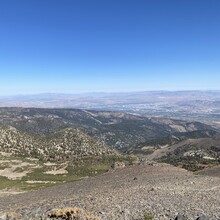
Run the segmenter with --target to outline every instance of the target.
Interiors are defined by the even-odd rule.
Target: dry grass
[[[90,212],[84,210],[80,208],[74,207],[75,208],[70,208],[58,209],[51,211],[48,215],[49,218],[54,219],[60,218],[66,220],[74,219],[75,220],[101,220],[96,216],[94,215]]]

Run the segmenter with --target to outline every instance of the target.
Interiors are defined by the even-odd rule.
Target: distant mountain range
[[[102,108],[106,106],[110,107],[115,105],[132,104],[143,104],[159,102],[168,103],[178,103],[181,105],[186,105],[191,102],[203,101],[216,102],[219,104],[220,100],[220,91],[147,91],[143,92],[135,92],[113,93],[95,93],[73,94],[46,93],[42,94],[25,95],[7,96],[0,96],[0,107],[33,107],[56,108]]]
[[[220,91],[147,91],[145,92],[115,93],[96,93],[74,94],[57,94],[53,93],[32,95],[4,96],[0,96],[0,107],[24,107],[47,108],[72,108],[93,110],[106,111],[117,111],[124,112],[146,116],[164,117],[183,120],[205,122],[220,129]]]

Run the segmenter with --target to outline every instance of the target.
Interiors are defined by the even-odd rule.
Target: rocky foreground
[[[147,164],[138,164],[127,167],[117,169],[96,177],[88,178],[81,181],[69,183],[41,190],[15,195],[0,197],[0,219],[56,219],[84,219],[82,218],[74,217],[74,213],[65,213],[59,216],[54,215],[58,209],[62,211],[70,207],[68,210],[77,210],[72,207],[79,207],[79,214],[85,210],[86,215],[91,215],[84,218],[85,219],[116,220],[123,220],[178,219],[176,220],[185,219],[220,219],[220,177],[200,175],[196,175],[183,169],[164,164],[149,163]]]

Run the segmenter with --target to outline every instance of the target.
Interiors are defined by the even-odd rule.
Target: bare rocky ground
[[[174,219],[179,213],[186,218],[181,217],[177,219],[195,219],[199,216],[205,215],[209,219],[220,219],[220,177],[214,176],[196,175],[183,169],[164,164],[149,163],[147,164],[137,164],[127,167],[112,170],[99,176],[89,178],[79,181],[65,184],[31,192],[14,195],[0,197],[0,213],[8,213],[15,216],[18,219],[47,219],[47,215],[53,209],[71,207],[78,207],[92,212],[102,220],[146,220],[146,213],[150,213],[154,215],[154,219]]]

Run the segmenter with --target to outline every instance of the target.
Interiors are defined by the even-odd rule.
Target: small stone
[[[106,213],[101,211],[100,210],[99,214],[104,215]]]

